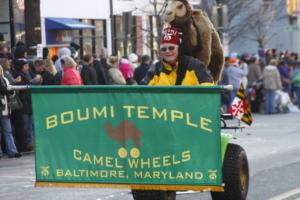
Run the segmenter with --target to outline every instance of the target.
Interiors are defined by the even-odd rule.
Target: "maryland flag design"
[[[245,123],[250,126],[251,125],[253,120],[251,115],[251,111],[246,97],[246,92],[244,88],[242,82],[240,86],[240,87],[229,109],[229,113],[231,114]]]

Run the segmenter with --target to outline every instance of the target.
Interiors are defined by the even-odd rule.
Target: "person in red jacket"
[[[76,65],[77,65],[75,61],[69,56],[63,56],[61,59],[61,64],[63,69],[63,73],[61,81],[61,85],[83,85],[83,82],[79,73],[76,69]]]

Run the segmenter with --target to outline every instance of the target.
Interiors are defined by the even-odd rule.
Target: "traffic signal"
[[[217,29],[227,29],[228,27],[228,9],[227,5],[214,5],[212,9],[212,18],[211,16],[212,22]]]
[[[292,16],[297,17],[297,15],[299,12],[299,0],[286,0],[287,4],[287,12],[288,16]]]

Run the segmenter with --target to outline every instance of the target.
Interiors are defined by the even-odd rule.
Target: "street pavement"
[[[300,124],[300,113],[289,113],[287,114],[263,115],[254,115],[254,121],[253,125],[242,132],[227,131],[234,135],[233,142],[241,145],[246,150],[250,167],[250,184],[248,200],[300,200]],[[38,188],[34,187],[35,176],[34,167],[34,154],[26,154],[22,156],[24,157],[11,159],[5,158],[0,159],[0,200],[71,200],[132,200],[129,190],[111,189],[92,189],[88,188],[84,189],[56,188]],[[178,193],[177,200],[210,200],[210,193],[187,192],[189,193]]]

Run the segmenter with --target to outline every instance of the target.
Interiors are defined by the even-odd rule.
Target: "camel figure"
[[[221,42],[218,33],[209,19],[206,13],[200,10],[193,10],[187,0],[170,0],[167,5],[166,10],[164,14],[164,21],[166,24],[176,28],[183,33],[182,38],[182,43],[184,54],[197,58],[203,62],[208,68],[211,72],[213,79],[216,83],[218,82],[223,69],[224,61],[224,54]]]
[[[116,128],[114,128],[110,125],[112,124],[106,123],[104,126],[106,130],[109,137],[114,140],[118,141],[121,145],[123,148],[125,145],[126,140],[133,140],[133,141],[135,145],[139,150],[140,146],[140,141],[142,133],[141,132],[134,124],[127,120],[123,120]]]

